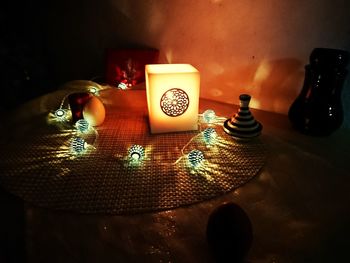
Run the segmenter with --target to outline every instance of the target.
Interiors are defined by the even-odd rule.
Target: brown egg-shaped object
[[[92,95],[91,99],[88,100],[84,106],[83,111],[83,113],[84,119],[88,121],[91,126],[97,126],[101,125],[104,121],[105,117],[105,109],[104,105],[100,99]]]
[[[207,227],[207,240],[215,258],[216,262],[244,262],[246,256],[252,244],[253,238],[252,225],[248,216],[242,208],[234,203],[230,202],[221,205],[212,212],[209,217]]]

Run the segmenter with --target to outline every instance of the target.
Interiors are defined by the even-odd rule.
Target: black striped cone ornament
[[[256,137],[260,135],[262,130],[262,126],[259,122],[255,120],[249,108],[249,104],[252,96],[245,94],[241,94],[239,97],[240,103],[240,107],[237,113],[232,116],[231,118],[226,120],[224,124],[223,128],[225,132],[233,137],[240,139],[250,139]]]

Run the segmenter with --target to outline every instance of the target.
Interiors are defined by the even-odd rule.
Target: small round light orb
[[[125,90],[128,88],[128,85],[122,82],[118,84],[118,89]]]
[[[131,161],[136,162],[141,161],[143,158],[145,153],[144,148],[140,145],[132,145],[128,150],[128,156]]]
[[[89,88],[89,92],[95,95],[98,95],[99,94],[99,90],[95,87],[92,86]]]
[[[214,111],[210,109],[209,109],[205,111],[204,110],[203,117],[203,118],[206,123],[210,123],[214,122],[214,121],[216,117],[216,115]]]
[[[213,144],[215,141],[217,137],[217,134],[215,129],[211,127],[208,128],[203,131],[203,133],[204,141],[208,144]]]
[[[86,149],[87,148],[87,144],[84,139],[79,137],[76,137],[72,140],[71,145],[71,149],[73,153],[79,154],[83,153]]]
[[[202,152],[198,150],[192,150],[188,155],[188,160],[190,163],[192,167],[196,168],[200,166],[204,161],[204,156]]]
[[[60,120],[64,120],[66,118],[67,114],[65,110],[63,109],[57,109],[54,114],[56,118]]]
[[[78,120],[75,124],[76,127],[79,132],[83,133],[87,133],[89,129],[89,122],[84,119],[79,119],[81,120]]]

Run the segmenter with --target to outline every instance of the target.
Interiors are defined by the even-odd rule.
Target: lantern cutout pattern
[[[189,99],[187,94],[183,90],[175,88],[173,88],[164,93],[161,99],[160,104],[162,111],[167,115],[171,117],[176,117],[182,115],[187,109],[189,105]]]

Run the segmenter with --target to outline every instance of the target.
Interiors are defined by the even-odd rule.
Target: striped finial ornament
[[[249,106],[251,96],[246,94],[242,94],[239,96],[240,102],[240,107],[237,113],[230,118],[225,121],[223,128],[226,133],[236,138],[243,139],[248,139],[256,137],[260,135],[262,130],[262,125],[256,121],[250,111]]]

